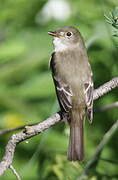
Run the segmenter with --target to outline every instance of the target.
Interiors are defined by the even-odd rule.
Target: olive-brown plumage
[[[86,113],[87,115],[89,120],[92,121],[93,113],[92,109],[93,103],[93,85],[91,76],[92,76],[91,68],[90,67],[86,50],[83,39],[80,33],[76,28],[68,26],[66,26],[56,30],[55,32],[50,32],[48,33],[54,37],[53,43],[54,45],[54,52],[53,52],[50,64],[51,69],[57,95],[61,110],[63,113],[65,118],[65,112],[66,114],[67,120],[70,126],[70,136],[68,152],[68,159],[71,161],[75,161],[77,160],[82,161],[84,158],[84,140],[83,125]]]

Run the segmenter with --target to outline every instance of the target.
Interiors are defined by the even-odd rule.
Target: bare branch
[[[16,146],[19,143],[40,133],[49,128],[53,125],[61,121],[61,112],[55,114],[46,120],[36,125],[30,126],[25,126],[25,130],[19,133],[12,135],[6,146],[5,151],[5,153],[1,162],[0,163],[0,174],[1,176],[12,163]],[[113,88],[118,87],[118,77],[114,78],[108,82],[101,86],[99,88],[94,90],[94,100],[95,100],[112,90]],[[107,138],[107,133],[105,137]],[[104,141],[103,139],[102,144]],[[100,144],[99,146],[101,146]]]
[[[24,129],[26,125],[22,125],[24,126],[21,126],[14,128],[2,130],[0,132],[0,136],[11,132]],[[38,124],[39,123],[36,123],[32,124],[27,125],[30,126]]]
[[[99,157],[101,158],[98,159],[106,162],[109,163],[116,165],[118,165],[118,161],[117,160],[113,160],[104,158]]]
[[[22,180],[21,179],[15,168],[11,165],[9,167],[12,171],[14,175],[15,175],[18,180]]]
[[[118,77],[116,77],[114,78],[101,86],[98,88],[94,90],[94,100],[95,100],[107,93],[116,87],[118,87]]]
[[[78,180],[84,180],[88,174],[91,168],[94,167],[94,168],[96,167],[95,164],[97,164],[99,160],[99,158],[104,147],[110,140],[111,138],[117,130],[118,128],[118,120],[117,120],[108,131],[103,137],[101,141],[97,147],[96,151],[90,160],[86,165],[84,169],[84,171],[81,177],[80,176]]]
[[[2,175],[5,171],[12,163],[14,155],[15,149],[17,144],[29,138],[34,136],[47,129],[61,120],[61,118],[60,113],[56,113],[56,114],[52,116],[46,120],[36,125],[32,126],[26,126],[24,131],[21,132],[16,134],[12,135],[5,149],[5,154],[1,162],[0,163],[0,175]]]
[[[116,102],[111,104],[103,107],[96,110],[96,112],[103,112],[114,108],[118,108],[118,101]]]

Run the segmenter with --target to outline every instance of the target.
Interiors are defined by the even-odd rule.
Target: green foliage
[[[118,37],[118,7],[116,7],[112,12],[111,14],[110,12],[110,17],[109,17],[105,15],[106,19],[106,21],[110,24],[115,28],[117,29],[117,30],[114,35],[114,36]]]
[[[0,128],[4,129],[16,127],[20,125],[33,123],[41,121],[45,119],[58,110],[54,87],[48,65],[52,49],[51,39],[47,33],[49,30],[53,30],[57,27],[65,25],[72,25],[78,27],[85,39],[88,49],[88,53],[94,76],[94,80],[95,88],[109,80],[113,77],[118,76],[118,54],[116,46],[116,41],[112,34],[110,27],[105,21],[104,14],[104,8],[108,12],[113,10],[116,5],[117,5],[116,0],[101,1],[93,0],[90,1],[86,0],[72,1],[74,0],[67,1],[70,3],[72,15],[67,20],[62,22],[54,19],[51,19],[44,23],[43,24],[43,18],[40,22],[40,13],[43,7],[49,1],[43,0],[19,0],[15,1],[11,0],[0,0],[0,121]],[[17,147],[13,164],[24,180],[76,180],[81,174],[87,162],[95,151],[98,144],[105,133],[116,120],[117,118],[117,108],[109,111],[101,113],[95,113],[93,125],[90,126],[87,121],[85,124],[85,145],[86,157],[84,163],[74,163],[68,162],[66,156],[68,140],[68,126],[63,124],[59,124],[38,136],[28,140],[28,143],[24,142]],[[110,164],[106,161],[101,160],[97,166],[96,170],[92,169],[90,175],[89,180],[106,180],[104,179],[116,180],[117,170],[117,164]],[[118,145],[116,136],[114,136],[109,144],[105,147],[101,157],[106,159],[117,160]],[[94,107],[96,109],[109,104],[117,100],[118,95],[117,90],[113,90],[112,92],[95,102]],[[4,146],[8,141],[10,134],[0,138],[0,156],[2,158]],[[2,180],[14,180],[15,178],[9,169],[2,178]],[[117,27],[117,7],[111,17],[114,23],[114,27]],[[39,17],[39,24],[36,23],[36,18]]]

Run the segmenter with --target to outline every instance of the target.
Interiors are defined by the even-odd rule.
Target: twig
[[[118,165],[118,161],[116,160],[112,160],[104,158],[100,158],[98,159],[112,164]]]
[[[49,128],[53,125],[61,121],[61,112],[59,113],[57,113],[46,120],[36,125],[32,126],[25,126],[25,130],[19,133],[12,135],[5,148],[5,153],[3,157],[1,162],[0,163],[0,175],[2,175],[12,163],[16,146],[19,143],[40,133]],[[118,77],[117,77],[115,78],[114,78],[100,87],[98,89],[94,90],[94,100],[95,100],[112,90],[114,88],[118,86]]]
[[[118,108],[118,101],[116,102],[111,104],[103,107],[96,110],[95,112],[103,112],[114,108]]]
[[[18,180],[21,180],[20,176],[17,172],[15,168],[11,165],[9,167],[12,171],[14,175],[15,175]]]
[[[116,77],[114,78],[101,86],[98,88],[94,90],[94,100],[95,100],[107,93],[116,87],[118,87],[118,77]]]
[[[25,126],[28,126],[26,125],[22,125],[24,126],[21,126],[14,128],[2,130],[0,132],[0,136],[14,131],[20,130],[25,128]],[[30,126],[35,125],[39,123],[34,123],[32,124],[28,124],[29,127]]]
[[[108,131],[103,137],[103,138],[97,147],[97,150],[96,151],[90,160],[90,162],[89,160],[86,166],[85,166],[83,174],[79,178],[78,180],[82,180],[85,179],[89,172],[92,167],[96,168],[94,167],[96,167],[95,164],[97,164],[99,160],[99,158],[104,147],[110,140],[111,138],[117,130],[118,128],[118,120],[117,120]]]
[[[12,163],[14,155],[15,149],[17,144],[29,138],[34,136],[47,129],[61,120],[61,116],[60,113],[56,113],[56,114],[52,116],[46,120],[36,125],[32,126],[26,126],[24,131],[21,132],[16,134],[12,135],[6,146],[5,150],[5,154],[1,162],[0,163],[0,175],[2,175],[5,171]]]

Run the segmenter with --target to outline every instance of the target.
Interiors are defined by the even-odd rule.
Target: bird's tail
[[[68,156],[68,160],[72,161],[76,161],[77,160],[82,161],[84,158],[84,143],[83,130],[84,116],[84,112],[79,112],[77,111],[79,110],[75,109],[73,110],[72,110],[70,122],[70,137],[69,141]]]

